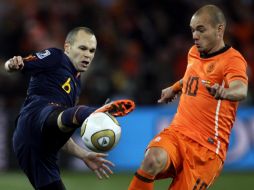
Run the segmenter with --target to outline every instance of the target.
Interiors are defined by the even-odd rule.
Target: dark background
[[[239,50],[244,56],[248,62],[249,90],[248,98],[240,104],[247,106],[253,106],[254,101],[253,96],[254,91],[253,82],[254,59],[253,55],[254,49],[254,29],[254,4],[252,0],[217,0],[209,1],[195,0],[110,0],[53,0],[0,0],[0,116],[0,156],[0,168],[12,168],[17,165],[13,156],[10,142],[14,125],[14,120],[26,94],[28,78],[16,73],[10,75],[3,70],[4,61],[16,55],[25,56],[33,52],[42,50],[49,47],[63,48],[65,37],[69,30],[78,26],[86,26],[91,28],[97,36],[98,44],[96,55],[90,70],[84,77],[84,84],[80,103],[90,105],[102,105],[108,97],[112,99],[125,98],[133,99],[139,106],[155,106],[160,95],[161,89],[170,85],[183,76],[185,70],[188,50],[193,44],[189,23],[192,15],[198,8],[206,4],[216,4],[224,11],[228,24],[225,39],[226,43]]]

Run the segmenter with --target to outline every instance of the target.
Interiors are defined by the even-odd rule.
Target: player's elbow
[[[247,92],[245,93],[240,94],[239,99],[239,101],[241,101],[247,98]]]
[[[234,101],[241,101],[247,98],[248,87],[249,86],[241,81],[237,80],[232,82],[231,81],[228,93],[229,99],[229,100]]]
[[[247,88],[245,88],[240,91],[239,92],[237,97],[238,101],[241,101],[247,98],[247,90],[248,92]]]

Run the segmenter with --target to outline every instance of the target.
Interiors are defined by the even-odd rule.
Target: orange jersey
[[[213,152],[209,150],[192,139],[186,136],[175,130],[178,127],[171,127],[165,129],[156,136],[149,144],[148,149],[152,147],[161,147],[168,153],[170,160],[168,160],[167,167],[154,178],[157,179],[162,179],[170,177],[174,177],[169,189],[172,190],[184,190],[203,189],[207,189],[214,182],[216,178],[219,174],[222,168],[223,164],[222,159]],[[174,167],[170,166],[171,162]]]
[[[208,92],[202,81],[211,81],[211,84],[217,83],[227,88],[230,82],[234,80],[240,80],[247,84],[248,80],[246,72],[247,63],[241,54],[232,47],[225,47],[221,52],[205,58],[199,56],[200,54],[194,45],[190,50],[188,56],[188,62],[185,74],[183,78],[183,84],[182,93],[177,112],[171,124],[176,130],[180,132],[216,153],[220,156],[222,160],[225,160],[228,147],[230,133],[236,116],[236,111],[239,103],[226,100],[217,100],[211,95]]]

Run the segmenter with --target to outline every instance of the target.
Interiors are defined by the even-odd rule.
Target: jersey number
[[[69,77],[66,82],[62,85],[62,89],[68,94],[70,93],[71,89],[71,85],[70,84],[71,78]]]
[[[192,96],[196,96],[197,94],[198,87],[199,77],[196,77],[190,76],[188,79],[185,91],[186,94]]]
[[[208,186],[208,185],[199,178],[198,178],[193,188],[193,190],[206,190]]]

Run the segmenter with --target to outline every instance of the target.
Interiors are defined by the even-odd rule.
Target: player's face
[[[89,34],[83,31],[79,31],[76,36],[75,41],[74,40],[73,44],[65,44],[65,53],[66,53],[73,64],[77,71],[82,72],[83,72],[87,71],[94,57],[97,45],[97,42],[95,36],[91,34]]]
[[[210,53],[212,53],[216,51],[221,48],[220,46],[222,41],[221,34],[221,30],[219,29],[219,25],[217,26],[213,26],[211,23],[211,21],[208,15],[202,14],[200,15],[194,15],[191,20],[190,25],[194,42],[194,43],[198,49],[199,52]]]

